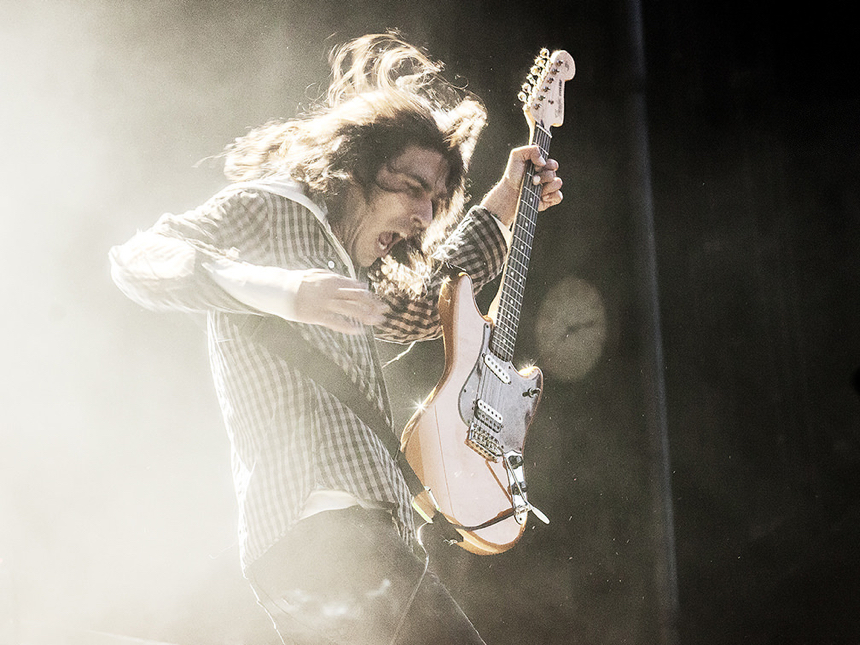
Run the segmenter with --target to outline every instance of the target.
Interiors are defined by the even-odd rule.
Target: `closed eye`
[[[430,186],[420,176],[402,172],[393,171],[384,179],[378,180],[377,183],[383,190],[390,192],[399,192],[408,194],[413,199],[423,199],[431,195],[432,210],[434,218],[438,215],[440,208],[440,199],[434,196],[434,192]]]

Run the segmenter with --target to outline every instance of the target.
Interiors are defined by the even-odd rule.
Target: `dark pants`
[[[465,615],[435,575],[426,570],[426,560],[418,557],[400,537],[389,512],[352,507],[342,510],[319,513],[299,522],[289,534],[249,567],[247,574],[260,603],[271,616],[282,639],[289,645],[327,645],[337,643],[356,645],[440,645],[480,645],[484,643]]]

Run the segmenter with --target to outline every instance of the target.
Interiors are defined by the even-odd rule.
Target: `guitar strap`
[[[346,372],[331,359],[309,344],[290,323],[273,316],[248,316],[256,319],[256,326],[250,330],[249,337],[265,346],[337,399],[356,414],[362,422],[372,430],[401,471],[408,488],[414,497],[426,490],[401,450],[390,420],[391,415],[382,413],[348,376]],[[461,542],[463,538],[448,519],[437,508],[430,521],[436,524],[443,540],[450,543]],[[366,331],[376,365],[379,365],[371,328],[367,327]],[[383,396],[385,405],[388,410],[388,401],[383,382]]]

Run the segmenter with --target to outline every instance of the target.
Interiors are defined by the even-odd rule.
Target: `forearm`
[[[220,193],[196,209],[177,215],[169,213],[162,215],[150,229],[138,233],[123,245],[110,249],[112,276],[117,285],[128,297],[149,309],[200,312],[215,310],[242,313],[265,311],[252,288],[246,289],[250,297],[240,289],[249,281],[252,265],[240,260],[266,263],[268,238],[265,232],[269,227],[270,195],[258,192],[237,191]],[[263,269],[264,278],[271,278]],[[280,270],[273,267],[269,272]]]
[[[214,261],[220,255],[216,250],[207,251],[189,241],[150,231],[138,233],[123,245],[113,247],[109,254],[112,278],[120,290],[133,301],[148,309],[159,311],[203,312],[215,309],[234,312],[249,313],[251,309],[225,291],[212,277],[205,264]]]
[[[487,209],[482,206],[472,208],[456,229],[434,255],[434,259],[469,275],[472,279],[476,291],[497,277],[503,268],[508,249],[510,235],[505,226]]]
[[[270,266],[261,266],[224,259],[206,263],[205,268],[220,287],[235,299],[259,312],[278,316],[286,320],[297,321],[301,319],[297,304],[299,289],[312,273],[318,273],[319,269],[291,270]]]

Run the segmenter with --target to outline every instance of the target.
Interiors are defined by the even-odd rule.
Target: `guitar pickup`
[[[477,399],[477,408],[479,415],[483,415],[489,421],[501,427],[503,424],[503,417],[501,413],[481,399]]]
[[[467,444],[488,460],[497,461],[502,454],[503,450],[497,437],[502,428],[502,415],[494,408],[482,400],[478,398],[475,413],[475,417],[469,427],[467,435]]]
[[[511,384],[511,377],[505,367],[505,364],[490,352],[485,352],[483,355],[484,362],[491,372],[505,384]]]

